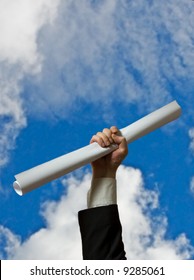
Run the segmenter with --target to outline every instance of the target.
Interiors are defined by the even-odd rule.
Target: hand
[[[107,177],[111,178],[115,178],[117,169],[128,153],[128,148],[126,140],[123,136],[121,136],[120,132],[116,126],[112,126],[110,129],[106,128],[101,132],[99,132],[91,138],[91,139],[90,143],[96,142],[102,147],[107,147],[114,143],[118,145],[118,147],[116,150],[109,154],[91,163],[93,172],[93,178]]]

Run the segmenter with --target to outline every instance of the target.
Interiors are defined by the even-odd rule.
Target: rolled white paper
[[[110,147],[104,148],[100,147],[97,143],[93,143],[79,149],[54,159],[30,169],[19,174],[15,175],[16,180],[13,184],[15,191],[20,195],[25,194],[55,179],[60,177],[97,159],[106,155],[116,149],[116,145],[111,145]],[[172,121],[176,119],[180,116],[181,112],[181,108],[175,100],[165,106],[149,114],[128,126],[120,130],[122,135],[126,138],[127,142],[128,143],[132,142],[137,139]]]

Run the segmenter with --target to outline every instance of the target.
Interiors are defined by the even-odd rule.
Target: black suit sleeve
[[[105,206],[87,209],[79,212],[78,215],[80,229],[82,241],[82,247],[83,259],[88,260],[122,260],[126,259],[123,242],[122,241],[122,229],[119,217],[118,209],[117,205],[108,205],[110,206]]]

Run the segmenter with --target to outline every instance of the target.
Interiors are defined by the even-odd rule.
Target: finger
[[[102,138],[97,135],[95,135],[91,138],[90,143],[91,144],[95,142],[97,142],[101,147],[105,147],[105,145]]]
[[[128,147],[126,139],[122,136],[119,136],[114,134],[113,137],[115,143],[119,145],[119,149],[120,151],[123,155],[127,155],[128,153]]]
[[[112,126],[110,129],[112,133],[112,134],[116,134],[122,136],[121,132],[116,126]]]
[[[116,134],[112,134],[112,139],[113,137],[114,143],[115,143],[119,145],[121,144],[122,140],[124,137],[120,136]]]
[[[125,156],[128,154],[128,147],[126,139],[123,137],[122,136],[122,140],[120,144],[120,147],[119,147],[122,154]]]
[[[110,129],[113,134],[117,134],[119,131],[119,130],[116,126],[112,126]]]
[[[112,138],[112,133],[110,129],[106,128],[105,129],[104,127],[103,132],[108,138],[110,143],[113,143],[114,141]]]
[[[111,143],[109,140],[108,136],[104,133],[102,132],[98,132],[97,135],[98,136],[101,138],[105,145],[105,146],[109,146]]]

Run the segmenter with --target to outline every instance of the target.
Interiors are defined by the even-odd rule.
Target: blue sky
[[[118,202],[123,229],[123,235],[128,259],[194,259],[194,228],[193,224],[194,202],[194,117],[193,109],[194,67],[194,2],[186,0],[176,1],[135,1],[117,0],[93,1],[9,0],[0,2],[0,136],[0,201],[1,205],[0,218],[0,257],[4,259],[81,259],[81,245],[76,212],[86,207],[86,194],[90,185],[91,173],[89,165],[44,186],[22,197],[18,196],[12,188],[15,174],[88,144],[92,135],[106,127],[117,125],[120,129],[150,112],[176,99],[182,108],[182,115],[180,119],[136,141],[129,146],[129,154],[118,172],[117,182],[118,188]]]

